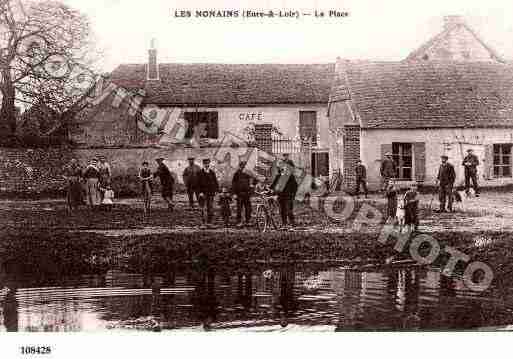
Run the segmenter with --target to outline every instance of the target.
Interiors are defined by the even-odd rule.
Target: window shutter
[[[211,112],[209,118],[210,116],[209,126],[210,132],[208,137],[216,139],[219,138],[218,123],[218,112]]]
[[[415,175],[416,181],[425,181],[426,163],[426,155],[425,142],[415,143],[413,145],[414,157],[414,161]]]
[[[488,180],[492,178],[493,178],[493,145],[485,145],[485,149],[484,154],[485,156],[483,166],[483,171],[484,171],[483,175],[484,179]]]

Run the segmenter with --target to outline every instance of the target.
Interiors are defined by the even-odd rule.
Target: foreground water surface
[[[0,288],[4,287],[0,300],[0,330],[45,332],[62,331],[167,330],[234,330],[267,331],[307,330],[320,331],[367,330],[451,330],[499,328],[513,324],[513,289],[493,287],[481,294],[465,288],[461,280],[442,276],[438,270],[418,267],[380,267],[361,269],[350,269],[341,267],[317,268],[297,266],[264,268],[260,270],[197,268],[174,270],[162,275],[142,275],[112,270],[102,275],[87,275],[62,279],[38,278],[8,275],[1,279]]]

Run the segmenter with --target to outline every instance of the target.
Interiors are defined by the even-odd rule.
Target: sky
[[[513,1],[487,0],[431,0],[427,1],[405,0],[178,0],[64,0],[64,2],[88,15],[100,47],[104,53],[100,66],[105,71],[109,71],[122,63],[146,63],[151,39],[155,38],[159,62],[262,63],[321,63],[334,62],[337,56],[348,59],[401,60],[427,40],[441,31],[444,15],[461,15],[486,43],[507,59],[513,59]],[[178,18],[174,16],[175,10],[207,10],[211,9],[258,9],[314,11],[336,10],[349,12],[349,17],[341,18],[260,19],[256,18],[214,19]]]

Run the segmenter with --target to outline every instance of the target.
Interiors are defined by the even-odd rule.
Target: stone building
[[[76,119],[70,130],[70,137],[77,147],[76,153],[83,158],[97,153],[106,156],[116,170],[133,173],[143,160],[152,160],[158,156],[165,157],[170,165],[179,173],[190,155],[198,158],[209,157],[223,145],[223,138],[228,132],[274,155],[288,152],[297,164],[315,176],[329,175],[329,163],[327,106],[335,68],[335,64],[181,64],[177,63],[159,64],[157,60],[157,50],[153,47],[149,51],[148,64],[121,64],[113,71],[88,109]],[[137,109],[142,109],[142,115],[137,113]]]
[[[442,32],[411,53],[405,60],[396,62],[352,61],[337,59],[335,81],[330,97],[329,110],[329,122],[332,135],[330,149],[334,167],[343,171],[345,185],[351,189],[354,185],[354,168],[357,160],[361,159],[368,169],[368,181],[372,189],[378,189],[380,178],[379,169],[384,153],[391,152],[398,167],[398,180],[405,185],[414,181],[430,185],[435,184],[441,154],[447,154],[457,170],[457,185],[463,182],[462,159],[468,148],[472,148],[480,160],[479,173],[481,184],[491,186],[512,183],[513,107],[513,67],[498,56],[459,16],[445,17],[445,26]]]

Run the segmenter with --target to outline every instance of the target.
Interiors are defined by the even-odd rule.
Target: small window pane
[[[503,156],[502,159],[502,164],[507,165],[511,164],[510,163],[510,157],[508,156]]]
[[[411,179],[411,168],[403,168],[403,178],[406,179]]]
[[[503,154],[507,154],[507,155],[511,154],[511,145],[504,145],[503,148]]]
[[[500,175],[500,167],[495,166],[494,169],[494,177],[499,177]]]
[[[500,163],[500,156],[494,156],[494,165],[499,165]]]
[[[503,176],[506,177],[511,177],[511,167],[507,166],[506,166],[504,167],[503,168]]]

